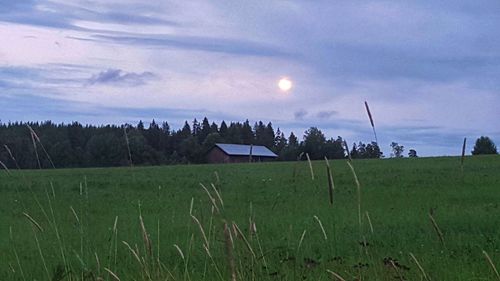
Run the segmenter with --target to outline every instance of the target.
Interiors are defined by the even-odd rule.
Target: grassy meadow
[[[500,280],[494,268],[500,269],[500,156],[495,156],[466,157],[462,172],[459,157],[404,159],[353,160],[353,165],[360,183],[359,191],[346,160],[330,161],[334,181],[333,204],[330,204],[325,161],[313,161],[314,181],[307,161],[297,162],[90,169],[39,170],[0,172],[0,280],[285,280]]]

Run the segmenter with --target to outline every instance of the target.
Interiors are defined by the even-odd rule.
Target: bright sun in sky
[[[281,90],[285,92],[289,91],[292,87],[292,81],[290,79],[286,78],[283,78],[279,80],[278,85],[280,89]]]

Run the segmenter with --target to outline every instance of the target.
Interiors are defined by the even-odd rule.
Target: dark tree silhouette
[[[486,136],[482,136],[476,140],[474,148],[472,151],[473,156],[474,155],[489,154],[498,154],[496,146],[492,140],[488,137]]]

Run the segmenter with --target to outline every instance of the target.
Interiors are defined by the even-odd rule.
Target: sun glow
[[[289,91],[292,87],[292,81],[290,79],[286,78],[281,78],[278,83],[278,88],[279,86],[280,90],[285,92]]]

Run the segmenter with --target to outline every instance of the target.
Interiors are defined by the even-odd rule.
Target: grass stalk
[[[216,187],[212,182],[211,185],[220,203],[222,208],[224,208],[224,203],[220,193],[217,189]]]
[[[301,238],[300,236],[299,242],[297,248],[297,253],[298,253],[304,239],[307,231],[305,229],[302,233]]]
[[[464,166],[465,153],[466,147],[466,140],[468,139],[464,138],[462,149],[461,158],[461,170],[463,174]]]
[[[432,209],[431,209],[428,215],[434,229],[440,241],[443,245],[444,247],[445,243],[444,236],[434,217],[433,214]]]
[[[191,215],[192,220],[197,224],[199,228],[202,235],[202,237],[207,248],[209,248],[209,244],[210,245],[204,230],[203,227],[198,219],[193,215]]]
[[[128,155],[129,164],[132,169],[133,165],[133,164],[131,152],[129,140],[126,128],[126,126],[124,126],[124,135],[126,143]]]
[[[358,221],[360,229],[360,234],[361,232],[361,223],[362,225],[361,218],[361,186],[354,168],[352,164],[349,162],[347,162],[347,163],[349,167],[352,172],[357,188],[358,206]]]
[[[367,220],[369,224],[370,230],[373,235],[374,231],[374,230],[371,219],[367,210],[365,213]]]
[[[495,265],[492,260],[488,254],[485,250],[482,250],[482,252],[488,262],[495,274],[498,280],[500,281],[500,275]]]
[[[24,212],[22,213],[37,229],[41,232],[45,231],[44,230],[40,224],[33,218],[28,214]]]
[[[50,156],[43,145],[40,139],[36,133],[32,128],[32,127],[27,124],[26,125],[30,131],[36,154],[40,169],[41,169],[40,161],[38,157],[38,153],[36,148],[35,139],[40,145],[40,146],[45,154],[50,163],[53,169],[54,168],[55,170],[55,166]]]
[[[425,280],[428,281],[430,281],[430,279],[428,275],[426,273],[421,265],[416,258],[413,253],[409,253],[409,254],[412,259],[416,264]]]
[[[237,279],[235,260],[233,252],[233,246],[234,248],[233,241],[231,235],[230,229],[229,228],[227,222],[224,222],[223,229],[225,241],[225,246],[228,265],[229,272],[231,277],[231,281],[236,281]]]
[[[215,199],[210,193],[208,189],[201,183],[200,182],[200,186],[204,189],[210,200],[213,206],[217,212],[218,213],[220,213],[220,211],[218,207]]]
[[[406,281],[402,275],[398,268],[392,259],[391,258],[390,263],[391,265],[397,274],[400,281]]]
[[[256,257],[255,253],[252,248],[249,242],[243,233],[235,222],[232,222],[233,227],[235,228],[238,233],[242,238],[245,244],[255,260]]]
[[[25,275],[23,269],[21,265],[20,259],[16,248],[15,245],[13,237],[12,227],[9,227],[10,240],[10,244],[12,245],[13,252],[15,256],[17,265],[23,281],[26,281]]]
[[[108,268],[104,268],[105,272],[106,270],[110,276],[114,278],[114,280],[119,281],[121,281],[119,277],[112,271]]]
[[[365,106],[370,122],[374,134],[375,140],[378,146],[378,141],[376,132],[374,124],[373,116],[372,115],[369,107],[367,101],[364,102]]]
[[[69,272],[69,265],[67,261],[64,247],[64,243],[60,234],[52,204],[49,193],[46,188],[46,195],[52,219],[52,223],[51,224],[54,229],[59,246],[61,255],[66,272]],[[55,194],[52,183],[51,181],[52,193],[54,198],[55,198]]]
[[[325,270],[338,280],[341,281],[347,281],[344,278],[335,272],[330,270]]]
[[[327,175],[328,181],[329,199],[331,205],[333,205],[333,199],[334,183],[332,174],[329,162],[327,158],[325,156]]]
[[[38,237],[36,233],[35,227],[32,227],[32,228],[34,235],[37,248],[42,262],[43,267],[49,281],[51,281],[51,279],[49,271],[47,266],[46,261],[44,257]]]
[[[11,175],[11,174],[7,166],[1,161],[0,162],[0,166],[2,166],[4,170],[5,170],[7,174]]]
[[[321,221],[318,217],[318,216],[315,215],[313,216],[314,218],[318,223],[322,231],[322,233],[324,237],[325,241],[327,241],[327,235],[325,230]]]
[[[313,180],[315,179],[314,174],[314,172],[312,164],[308,153],[306,153],[306,157],[308,161],[309,166],[311,175],[311,179]]]

